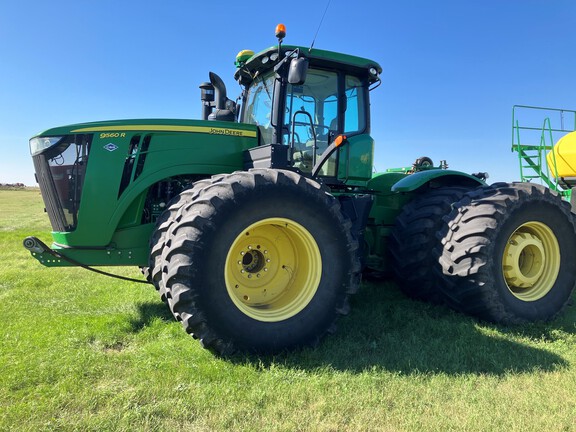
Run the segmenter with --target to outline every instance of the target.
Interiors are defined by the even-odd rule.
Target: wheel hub
[[[505,281],[511,293],[520,300],[529,302],[541,299],[552,290],[558,276],[560,267],[560,248],[555,234],[546,224],[534,221],[525,223],[517,228],[509,238],[502,257],[502,270]]]
[[[241,260],[237,263],[242,266],[241,273],[246,273],[249,277],[253,275],[260,277],[262,271],[267,271],[266,262],[270,262],[269,257],[268,259],[264,257],[264,253],[268,255],[268,250],[260,251],[261,245],[252,246],[251,244],[247,246],[247,250],[240,251]]]
[[[530,233],[516,232],[509,240],[504,259],[503,265],[505,276],[509,284],[519,288],[530,288],[536,283],[542,274],[546,265],[544,247],[541,240],[536,236]]]

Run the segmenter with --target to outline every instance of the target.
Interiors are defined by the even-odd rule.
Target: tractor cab
[[[366,59],[324,51],[293,46],[284,46],[280,44],[237,62],[238,69],[234,77],[244,88],[242,109],[238,121],[258,126],[260,147],[249,151],[248,162],[259,168],[265,164],[277,168],[284,158],[286,167],[294,169],[305,175],[318,175],[326,177],[325,181],[335,184],[370,180],[372,171],[373,141],[370,136],[369,101],[370,86],[379,82],[380,65]],[[354,143],[347,146],[330,146],[340,136],[339,142]],[[246,57],[246,51],[239,55]],[[275,154],[283,155],[275,158]]]
[[[282,46],[282,40],[285,35],[285,28],[280,24],[276,33],[280,43],[256,54],[246,49],[237,55],[235,78],[243,88],[241,106],[227,98],[224,83],[216,74],[210,72],[210,82],[201,84],[204,120],[236,121],[256,126],[258,131],[258,146],[246,151],[244,168],[271,168],[292,169],[304,175],[313,177],[322,176],[326,182],[332,185],[365,186],[372,174],[373,158],[373,141],[370,136],[369,91],[380,83],[381,68],[375,61],[338,53],[295,46]]]

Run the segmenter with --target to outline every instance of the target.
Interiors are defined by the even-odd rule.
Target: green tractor
[[[50,248],[35,237],[25,238],[24,245],[44,266],[139,266],[185,329],[213,352],[224,356],[234,351],[268,353],[315,345],[325,335],[334,331],[337,318],[349,311],[348,297],[359,289],[362,275],[395,275],[400,288],[413,298],[447,303],[456,309],[493,322],[514,323],[552,319],[570,299],[575,283],[576,228],[569,205],[550,189],[525,183],[487,185],[485,172],[472,175],[448,169],[444,162],[435,167],[430,158],[420,158],[410,167],[374,174],[369,95],[380,83],[381,66],[372,60],[321,50],[282,45],[285,29],[277,27],[278,44],[255,54],[244,50],[237,57],[235,79],[242,87],[242,96],[235,102],[228,99],[223,81],[214,72],[201,86],[202,120],[121,120],[78,124],[50,129],[29,140],[36,175],[53,229]]]

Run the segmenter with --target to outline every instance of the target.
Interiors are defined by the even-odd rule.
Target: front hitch
[[[32,236],[30,236],[25,238],[23,242],[23,246],[32,253],[37,253],[39,254],[45,252],[48,248],[44,243],[37,238]]]

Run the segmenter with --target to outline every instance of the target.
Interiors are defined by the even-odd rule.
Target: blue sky
[[[447,160],[451,168],[467,172],[488,171],[492,181],[518,180],[518,162],[510,150],[512,105],[519,104],[576,109],[575,57],[576,0],[415,0],[364,2],[332,0],[314,47],[368,57],[381,63],[383,84],[372,93],[372,135],[376,141],[375,169],[409,165],[419,156],[430,156],[434,161]],[[233,79],[235,54],[242,49],[260,50],[275,44],[274,26],[281,21],[287,27],[286,43],[301,45],[311,44],[328,1],[246,2],[224,0],[203,4],[190,0],[136,1],[132,0],[64,1],[0,0],[0,183],[17,182],[34,185],[33,169],[28,149],[28,138],[49,127],[87,121],[128,118],[196,118],[200,117],[199,84],[206,80],[211,69],[225,80],[230,98],[238,96],[239,88]]]

